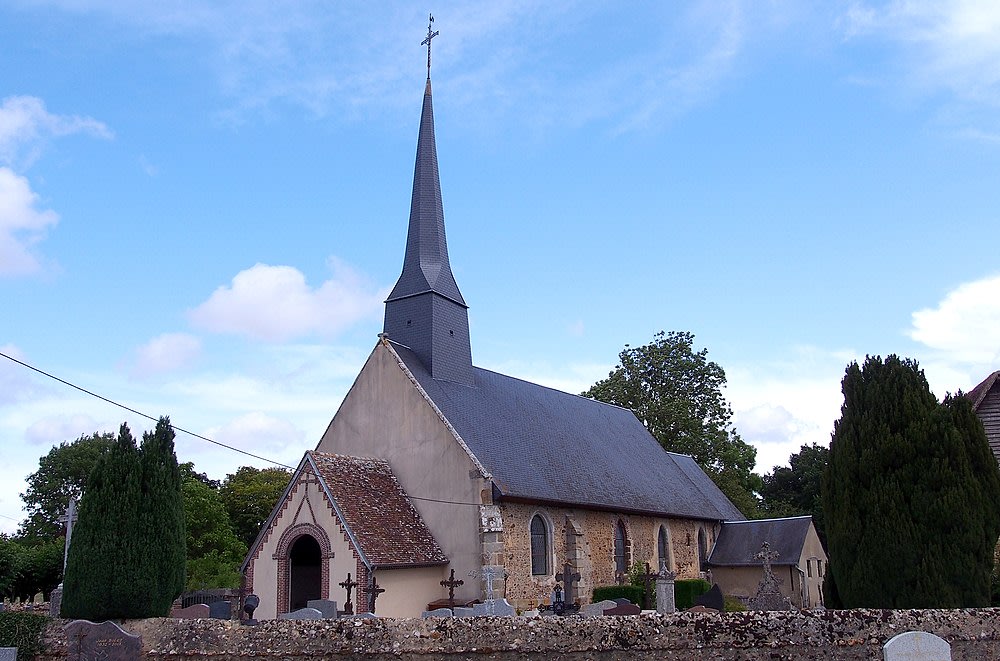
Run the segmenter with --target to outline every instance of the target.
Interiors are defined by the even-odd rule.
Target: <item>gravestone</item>
[[[456,606],[453,611],[455,617],[472,617],[477,615],[473,607],[466,607]]]
[[[693,603],[694,606],[703,606],[723,613],[725,607],[724,602],[724,597],[718,584],[714,584],[709,591],[695,597]]]
[[[603,614],[606,615],[636,615],[641,614],[641,608],[627,599],[618,599],[614,600],[617,604],[614,608],[606,609]]]
[[[474,604],[472,609],[474,616],[512,616],[516,615],[516,609],[504,598],[498,600],[494,599],[482,604]]]
[[[0,647],[0,661],[17,661],[17,647]]]
[[[581,607],[580,614],[587,617],[602,616],[605,610],[612,609],[618,606],[619,604],[611,600],[604,600],[599,602],[588,604]]]
[[[227,620],[232,619],[232,608],[231,603],[227,600],[221,600],[209,604],[209,617],[215,619],[220,619]]]
[[[897,635],[888,641],[883,647],[884,661],[951,661],[950,643],[934,634],[920,631],[909,631]]]
[[[348,620],[349,619],[376,619],[379,617],[373,613],[366,612],[349,616]]]
[[[324,619],[336,619],[339,614],[336,601],[321,599],[307,600],[307,607],[320,611]]]
[[[771,562],[778,557],[777,553],[770,550],[769,542],[764,541],[761,546],[761,551],[754,557],[762,561],[763,569],[763,576],[754,595],[748,600],[747,605],[750,610],[764,610],[768,611],[779,610],[792,610],[791,601],[781,593],[781,580],[775,576],[771,568]]]
[[[211,617],[210,613],[211,609],[209,605],[205,604],[195,604],[185,608],[177,609],[171,613],[171,617],[179,619],[188,619],[207,618]]]
[[[672,613],[676,612],[675,583],[676,573],[666,569],[665,565],[661,567],[656,579],[656,601],[658,613]]]
[[[292,612],[282,614],[278,616],[278,619],[289,620],[314,620],[323,619],[323,616],[322,612],[315,608],[306,607]]]
[[[64,627],[67,643],[68,661],[139,661],[142,645],[140,636],[125,632],[114,622],[105,622],[98,624],[85,620],[74,620]]]
[[[61,582],[59,585],[50,592],[50,599],[49,616],[53,618],[59,618],[61,613],[61,605],[63,590]],[[2,604],[0,604],[0,611],[3,610]]]
[[[422,618],[439,617],[449,617],[449,618],[454,616],[452,610],[448,608],[438,608],[438,609],[427,611],[422,612]]]

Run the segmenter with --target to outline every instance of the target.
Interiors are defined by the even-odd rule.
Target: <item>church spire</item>
[[[384,331],[390,339],[412,349],[434,378],[474,385],[467,307],[452,273],[448,254],[436,150],[430,77],[430,42],[438,33],[428,25],[428,37],[421,43],[428,46],[428,78],[425,88],[419,131],[407,238],[402,273],[386,301]]]

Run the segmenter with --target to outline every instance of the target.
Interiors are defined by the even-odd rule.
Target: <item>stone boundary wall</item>
[[[360,619],[296,621],[270,620],[249,628],[234,621],[151,619],[124,622],[125,629],[142,637],[144,659],[151,661],[246,661],[249,657],[278,661],[303,661],[325,657],[341,659],[439,661],[611,660],[625,658],[643,660],[709,659],[722,661],[851,660],[883,659],[881,646],[897,634],[913,629],[934,633],[951,643],[953,661],[1000,661],[1000,609],[890,611],[872,610],[773,612],[648,614],[622,617],[506,618]],[[68,648],[62,630],[66,620],[55,620],[45,633],[45,651],[36,661],[66,661]]]

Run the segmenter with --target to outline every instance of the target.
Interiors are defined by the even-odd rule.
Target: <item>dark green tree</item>
[[[196,477],[185,477],[182,482],[187,540],[187,590],[212,588],[239,587],[241,578],[239,568],[247,552],[247,547],[234,534],[229,518],[218,491]]]
[[[285,469],[277,467],[262,469],[246,466],[238,468],[237,473],[227,475],[219,491],[237,537],[248,547],[252,545],[262,527],[289,484],[291,473]]]
[[[148,589],[147,566],[143,563],[144,553],[139,514],[142,497],[142,466],[138,449],[127,425],[123,424],[112,449],[100,457],[88,480],[78,508],[78,517],[69,551],[63,591],[62,616],[97,621],[120,618],[138,618],[152,615],[141,606],[146,599],[142,590]]]
[[[824,473],[821,496],[830,553],[831,593],[837,593],[844,606],[880,608],[974,607],[988,605],[993,552],[1000,530],[1000,511],[994,506],[1000,496],[1000,473],[989,449],[982,426],[965,397],[950,397],[939,404],[916,362],[891,355],[884,359],[868,356],[861,368],[856,362],[849,365],[842,383],[844,402],[831,441],[828,469]]]
[[[661,332],[655,335],[651,343],[638,347],[626,346],[619,355],[619,363],[606,379],[599,381],[582,395],[631,409],[666,450],[692,456],[734,504],[747,516],[755,516],[758,508],[757,493],[761,486],[761,478],[753,472],[757,450],[741,439],[732,426],[732,409],[722,393],[726,383],[725,371],[707,357],[707,349],[693,350],[694,334],[687,332]]]
[[[48,540],[64,535],[63,525],[57,519],[64,514],[71,497],[79,498],[90,473],[100,457],[114,445],[116,436],[112,433],[95,433],[90,435],[84,435],[69,443],[63,442],[53,448],[39,460],[39,469],[26,477],[27,487],[21,496],[28,514],[19,531],[19,538],[26,541],[31,539]]]
[[[141,450],[142,486],[143,497],[140,506],[140,529],[143,540],[144,564],[152,585],[147,593],[147,608],[151,616],[168,616],[172,602],[186,589],[186,545],[185,514],[180,473],[174,448],[175,433],[167,417],[161,417],[152,432],[144,432]]]
[[[811,445],[802,445],[799,452],[791,455],[789,459],[789,467],[777,466],[769,473],[763,476],[763,484],[760,492],[762,513],[775,517],[811,515],[818,534],[825,548],[826,544],[824,517],[820,498],[822,477],[829,461],[829,448],[815,443]]]

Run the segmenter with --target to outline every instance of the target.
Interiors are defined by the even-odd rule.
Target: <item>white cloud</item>
[[[74,440],[82,435],[97,432],[110,431],[105,428],[100,427],[98,421],[86,414],[79,413],[67,415],[53,415],[37,420],[28,427],[25,433],[26,440],[32,445],[41,446],[51,446],[60,442]]]
[[[0,161],[12,165],[27,165],[34,161],[47,140],[51,138],[83,133],[102,138],[110,138],[114,135],[106,125],[92,118],[73,115],[58,115],[47,112],[43,101],[37,97],[25,96],[12,96],[5,99],[0,107]]]
[[[330,259],[333,277],[314,289],[308,285],[304,275],[293,267],[258,264],[237,274],[229,286],[221,286],[203,303],[188,313],[193,325],[212,332],[237,334],[265,341],[280,342],[303,336],[333,337],[360,320],[377,315],[386,292],[378,290],[340,260]]]
[[[946,294],[936,307],[919,310],[912,314],[912,327],[908,333],[912,339],[940,352],[939,360],[943,358],[950,363],[958,362],[977,368],[985,374],[1000,363],[1000,284],[1000,274],[960,285]]]
[[[197,337],[184,333],[166,333],[152,339],[148,343],[136,349],[134,363],[131,370],[132,375],[138,377],[144,377],[165,372],[173,371],[190,365],[199,355],[202,347],[201,342]]]
[[[27,179],[18,175],[9,168],[0,167],[0,276],[15,276],[31,274],[41,270],[40,258],[33,251],[34,246],[43,239],[47,230],[58,222],[58,216],[53,210],[41,210],[37,208],[38,196],[33,192]]]
[[[884,37],[904,45],[908,82],[933,90],[948,89],[961,99],[995,105],[1000,104],[1000,4],[989,0],[943,0],[939,2],[898,1],[875,7],[862,3],[854,3],[845,14],[842,23],[845,34],[850,38],[866,36]]]
[[[280,419],[258,411],[248,413],[233,419],[221,426],[210,428],[206,435],[216,441],[253,453],[269,453],[276,456],[291,446],[300,449],[305,449],[305,433],[286,419]]]

